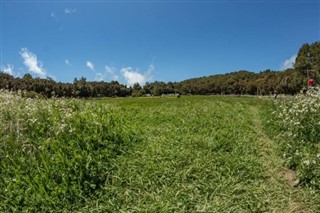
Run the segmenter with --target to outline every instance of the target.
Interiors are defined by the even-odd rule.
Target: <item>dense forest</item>
[[[78,97],[82,98],[99,97],[116,97],[137,96],[152,95],[156,96],[168,94],[213,95],[268,95],[276,93],[295,94],[299,92],[307,86],[308,79],[314,79],[316,84],[319,83],[320,67],[320,41],[310,44],[305,44],[299,49],[294,68],[289,69],[282,71],[277,71],[267,70],[256,73],[244,70],[223,74],[190,79],[179,82],[168,82],[168,83],[156,81],[151,83],[147,82],[143,87],[136,83],[131,88],[116,81],[106,82],[89,82],[83,76],[79,80],[75,79],[73,83],[66,83],[56,82],[50,79],[33,78],[30,74],[26,74],[21,78],[17,78],[0,71],[0,89],[5,89],[13,91],[25,91],[29,97],[35,96],[52,97]]]

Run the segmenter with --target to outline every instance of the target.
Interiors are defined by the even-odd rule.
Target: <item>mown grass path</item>
[[[274,143],[263,131],[258,105],[265,104],[261,100],[250,98],[187,97],[179,99],[168,98],[124,99],[107,101],[111,106],[116,108],[129,120],[140,129],[143,142],[135,145],[131,152],[118,158],[114,163],[113,173],[109,178],[111,184],[105,185],[106,199],[94,202],[89,208],[104,211],[131,212],[313,212],[312,203],[308,203],[301,190],[292,188],[282,176],[283,169],[280,158],[276,155]]]
[[[259,106],[251,106],[252,118],[253,123],[255,127],[255,132],[258,138],[257,142],[257,146],[259,147],[261,157],[264,167],[269,175],[268,181],[271,185],[276,187],[278,191],[283,193],[287,199],[285,202],[288,205],[278,208],[273,209],[276,212],[317,212],[313,207],[313,203],[308,199],[308,194],[301,189],[297,188],[294,188],[294,177],[288,177],[288,175],[294,171],[285,170],[283,159],[282,160],[277,152],[276,141],[271,140],[269,136],[265,132],[263,129],[261,114],[259,111]]]

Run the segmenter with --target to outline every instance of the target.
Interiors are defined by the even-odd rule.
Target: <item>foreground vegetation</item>
[[[316,194],[318,194],[320,190],[320,92],[318,88],[311,88],[307,94],[278,100],[274,105],[271,113],[273,114],[272,119],[269,120],[272,123],[271,128],[273,128],[276,138],[279,143],[279,149],[284,158],[288,167],[289,168],[297,172],[297,177],[300,185],[309,187]],[[320,202],[320,196],[319,198],[319,204]]]
[[[294,212],[316,212],[320,210],[319,197],[315,188],[299,187],[294,188],[282,175],[286,170],[284,166],[285,160],[278,155],[278,143],[274,143],[263,130],[265,115],[261,108],[269,109],[268,102],[254,98],[241,98],[202,96],[196,96],[177,98],[136,98],[91,100],[87,101],[55,99],[46,100],[22,98],[18,95],[6,92],[0,92],[0,212],[22,211],[37,212],[41,211],[88,212]]]
[[[26,99],[8,92],[0,92],[0,203],[0,211],[17,212],[42,212],[63,209],[73,211],[89,200],[101,196],[97,194],[109,183],[114,158],[126,151],[127,147],[132,145],[138,140],[137,131],[126,122],[119,113],[114,113],[108,106],[85,103],[74,100],[54,100]]]

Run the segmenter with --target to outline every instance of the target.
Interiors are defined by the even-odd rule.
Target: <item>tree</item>
[[[32,80],[33,78],[31,74],[27,73],[23,76],[23,79],[28,80]]]
[[[302,46],[299,50],[295,63],[295,69],[302,74],[306,78],[312,78],[316,79],[320,77],[320,42],[316,42],[309,45],[307,43],[303,45]]]
[[[140,97],[142,94],[142,88],[138,82],[134,84],[132,88],[132,96],[136,97]]]

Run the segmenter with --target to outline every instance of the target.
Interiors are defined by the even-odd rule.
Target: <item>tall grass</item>
[[[109,109],[108,105],[98,105],[75,100],[52,99],[48,100],[32,99],[26,99],[11,93],[1,91],[0,96],[0,198],[1,202],[0,211],[12,211],[19,212],[23,211],[36,212],[52,211],[61,209],[73,211],[90,200],[98,197],[104,185],[110,181],[109,177],[112,172],[112,163],[117,156],[126,152],[128,146],[136,141],[138,137],[135,130],[125,121],[121,115]]]
[[[197,97],[165,98],[137,98],[94,100],[89,101],[56,99],[44,100],[22,98],[18,95],[1,91],[0,96],[0,212],[290,212],[297,208],[302,212],[314,212],[314,203],[305,203],[299,192],[290,188],[288,184],[269,169],[273,164],[265,162],[269,153],[275,151],[267,147],[261,148],[266,140],[262,130],[257,124],[259,119],[255,114],[259,105],[265,105],[262,100],[251,98]],[[295,204],[297,198],[301,203]],[[271,161],[277,163],[277,159]]]

